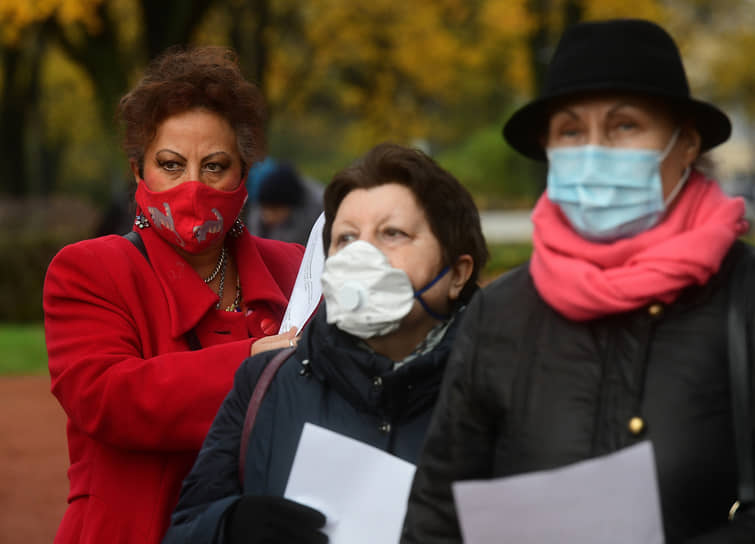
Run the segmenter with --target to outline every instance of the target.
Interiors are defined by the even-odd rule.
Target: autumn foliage
[[[60,191],[88,192],[103,200],[125,175],[113,115],[115,104],[150,58],[173,43],[212,43],[235,47],[247,76],[259,83],[271,106],[273,122],[269,129],[273,152],[312,166],[323,179],[336,167],[378,141],[424,142],[434,151],[454,153],[455,164],[495,164],[510,171],[479,173],[479,179],[496,178],[489,191],[507,191],[506,178],[536,175],[514,161],[465,161],[458,153],[481,151],[469,145],[480,133],[501,125],[507,112],[537,91],[544,67],[564,25],[577,20],[625,16],[645,17],[665,24],[682,46],[693,86],[709,98],[744,104],[748,112],[755,113],[754,93],[755,79],[748,58],[755,40],[751,3],[746,0],[375,0],[195,0],[0,0],[0,172],[0,193],[19,195]]]

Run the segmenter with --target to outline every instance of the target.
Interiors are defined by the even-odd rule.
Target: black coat
[[[223,516],[242,494],[283,496],[304,422],[309,422],[369,444],[415,464],[428,425],[459,319],[455,319],[440,342],[433,350],[394,370],[392,361],[358,346],[355,338],[326,323],[321,310],[305,331],[296,351],[279,369],[262,402],[248,444],[243,490],[239,482],[237,466],[242,428],[249,400],[262,368],[277,352],[269,352],[247,359],[237,371],[233,388],[220,408],[192,470],[184,482],[180,498],[165,539],[164,544],[222,542]]]
[[[737,259],[755,259],[752,249],[739,242],[732,247],[720,270],[706,285],[688,288],[669,306],[652,305],[630,312],[586,322],[572,322],[548,306],[535,290],[527,265],[513,271],[479,292],[466,311],[451,358],[440,397],[414,479],[402,540],[403,544],[461,542],[450,486],[453,481],[499,477],[562,466],[623,448],[649,438],[654,448],[667,544],[688,542],[697,535],[701,542],[755,542],[755,513],[750,512],[729,525],[726,516],[737,495],[737,474],[730,405],[726,330],[727,280]],[[646,427],[635,435],[628,426],[631,418],[641,417]]]

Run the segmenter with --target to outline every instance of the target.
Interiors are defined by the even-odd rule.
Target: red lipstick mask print
[[[137,186],[135,200],[141,211],[149,216],[150,224],[163,239],[191,254],[198,254],[214,244],[218,240],[224,238],[233,225],[247,199],[247,190],[243,179],[238,188],[232,191],[221,191],[210,187],[198,181],[187,181],[165,191],[155,192],[149,190],[143,179]]]

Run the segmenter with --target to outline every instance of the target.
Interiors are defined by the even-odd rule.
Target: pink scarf
[[[669,303],[676,299],[682,289],[692,284],[703,285],[718,269],[723,258],[738,236],[747,230],[743,199],[727,197],[715,182],[694,171],[661,224],[634,237],[607,243],[596,243],[585,240],[574,231],[558,207],[543,194],[537,203],[532,214],[534,248],[530,268],[536,289],[548,304],[569,319],[581,321],[636,309],[654,301]]]

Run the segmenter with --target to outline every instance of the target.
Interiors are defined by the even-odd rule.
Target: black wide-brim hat
[[[711,104],[692,98],[679,51],[671,36],[661,27],[649,21],[636,19],[618,19],[575,24],[564,31],[546,72],[544,86],[541,96],[516,111],[503,126],[503,136],[510,145],[525,156],[538,160],[547,160],[541,138],[544,137],[551,103],[556,99],[597,91],[611,91],[635,93],[659,98],[687,113],[696,125],[701,137],[701,151],[706,151],[728,139],[731,133],[731,124],[726,114]]]

